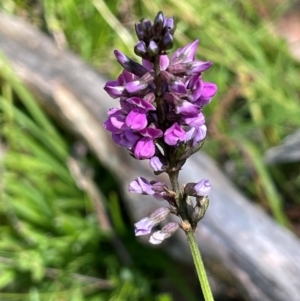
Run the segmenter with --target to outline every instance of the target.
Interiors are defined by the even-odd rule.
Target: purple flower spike
[[[133,181],[129,184],[129,191],[132,193],[142,194],[149,195],[154,195],[155,191],[152,188],[152,184],[144,178],[143,177],[139,177]]]
[[[184,141],[185,139],[186,132],[179,126],[177,122],[175,122],[172,126],[165,131],[164,138],[165,143],[166,143],[169,145],[175,145],[180,141]]]
[[[149,243],[156,245],[161,244],[165,239],[170,237],[171,236],[178,230],[179,226],[179,224],[174,222],[171,222],[167,224],[159,231],[154,232],[149,239]]]
[[[159,157],[155,156],[151,158],[149,162],[150,166],[153,170],[155,172],[163,171],[163,164],[160,160]]]
[[[146,111],[144,109],[136,108],[131,111],[126,118],[125,122],[127,126],[133,130],[138,131],[144,129],[147,125],[148,121],[147,123]]]
[[[211,185],[208,179],[204,179],[200,181],[194,186],[194,189],[196,193],[197,196],[208,196],[209,193],[211,189]]]
[[[155,211],[148,217],[146,217],[134,224],[135,228],[135,235],[137,236],[146,235],[150,233],[153,227],[154,227],[164,220],[170,212],[170,209],[165,207],[161,207]]]
[[[135,158],[140,159],[148,159],[154,156],[155,152],[155,148],[154,141],[148,138],[141,138],[137,143],[134,148],[133,155],[134,153]]]

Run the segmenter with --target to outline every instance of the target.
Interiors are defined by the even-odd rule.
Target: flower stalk
[[[171,188],[166,184],[155,180],[149,181],[140,176],[129,184],[129,192],[153,196],[168,203],[170,207],[161,207],[135,224],[135,236],[151,234],[149,240],[150,244],[159,244],[171,236],[180,228],[186,233],[195,264],[196,269],[206,301],[213,300],[198,247],[195,241],[194,233],[199,222],[204,216],[209,204],[208,195],[211,188],[209,180],[203,179],[196,183],[187,183],[181,187],[178,180],[180,170],[188,158],[202,147],[207,133],[203,111],[203,107],[209,104],[217,90],[217,86],[213,83],[203,81],[202,73],[211,67],[213,63],[196,60],[196,52],[199,41],[197,40],[177,50],[169,57],[169,52],[173,45],[173,37],[175,30],[174,19],[165,17],[160,11],[152,24],[151,20],[143,19],[134,26],[139,40],[134,49],[135,53],[143,59],[141,64],[132,60],[118,50],[114,51],[117,60],[124,69],[117,80],[107,82],[104,88],[111,97],[120,99],[120,108],[115,107],[109,110],[108,117],[104,125],[107,131],[111,132],[113,140],[118,146],[126,148],[132,157],[138,160],[148,160],[155,175],[165,172],[169,177]],[[152,232],[170,214],[177,216],[179,221],[166,223],[160,230]]]

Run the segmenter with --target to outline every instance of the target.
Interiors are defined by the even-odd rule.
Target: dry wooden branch
[[[300,301],[300,242],[292,233],[277,224],[259,208],[246,199],[220,171],[212,160],[202,152],[189,159],[181,174],[181,183],[193,182],[202,178],[208,178],[212,181],[211,205],[197,232],[197,239],[203,253],[206,265],[215,275],[227,282],[232,284],[246,297],[254,301]],[[128,194],[127,189],[128,181],[140,175],[150,179],[154,177],[146,163],[133,160],[126,152],[114,146],[108,133],[104,131],[102,124],[106,118],[106,110],[118,104],[108,97],[102,88],[106,80],[70,52],[58,50],[50,39],[28,24],[15,18],[0,14],[0,48],[8,58],[17,73],[48,112],[61,123],[64,128],[82,138],[102,163],[113,172],[120,182],[129,211],[134,221],[150,213],[158,204],[145,198]],[[189,262],[191,259],[185,237],[182,232],[164,244],[166,251],[176,258]]]

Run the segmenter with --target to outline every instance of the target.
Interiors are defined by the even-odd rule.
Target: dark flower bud
[[[167,33],[162,39],[160,43],[160,46],[162,50],[168,50],[172,48],[173,46],[173,36],[169,33]]]
[[[155,18],[153,26],[154,28],[155,33],[158,35],[160,35],[161,31],[162,31],[165,24],[166,20],[162,12],[159,12]]]
[[[151,29],[152,25],[151,21],[147,19],[142,19],[141,22],[141,26],[144,32],[144,36],[148,35]]]
[[[135,28],[136,34],[139,40],[143,40],[144,36],[144,33],[141,23],[137,23],[136,25],[135,23]]]
[[[176,27],[175,26],[174,18],[172,16],[171,18],[167,18],[165,27],[166,31],[173,35],[175,31]]]
[[[129,72],[134,74],[140,77],[147,73],[148,71],[145,67],[138,63],[132,60],[125,55],[121,52],[117,50],[115,50],[114,53],[118,61],[122,66],[123,68]]]
[[[151,40],[148,46],[148,47],[147,51],[150,56],[154,56],[158,54],[159,52],[159,48],[157,44],[152,40]]]
[[[147,49],[146,45],[144,41],[141,41],[139,42],[135,45],[134,50],[135,54],[138,54],[136,55],[143,57],[146,53],[147,55]]]

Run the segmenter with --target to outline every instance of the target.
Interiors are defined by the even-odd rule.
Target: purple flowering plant
[[[161,230],[153,232],[149,239],[150,244],[159,244],[172,235],[180,228],[186,233],[203,292],[206,300],[213,300],[199,251],[195,241],[194,233],[198,223],[203,217],[207,209],[209,201],[208,197],[211,187],[209,180],[203,179],[196,183],[188,183],[180,187],[178,180],[179,173],[188,158],[202,147],[207,131],[204,115],[202,111],[203,107],[210,103],[217,90],[216,84],[204,81],[202,74],[212,66],[211,62],[196,60],[195,56],[199,39],[169,54],[170,50],[173,46],[175,27],[174,18],[166,18],[163,13],[159,11],[153,23],[147,19],[143,19],[134,26],[139,41],[134,48],[135,54],[142,58],[142,63],[135,62],[118,50],[113,51],[117,60],[123,69],[117,80],[107,82],[104,89],[112,98],[119,99],[120,107],[115,107],[109,110],[107,119],[104,124],[105,129],[110,132],[115,143],[119,146],[126,148],[132,157],[138,160],[148,160],[151,167],[156,175],[165,172],[169,176],[171,187],[164,183],[155,180],[149,181],[140,176],[129,184],[129,191],[133,193],[148,195],[167,201],[169,207],[161,207],[135,224],[135,236],[151,234],[153,228],[166,219],[169,214],[173,214],[179,217],[180,222],[169,222]]]

